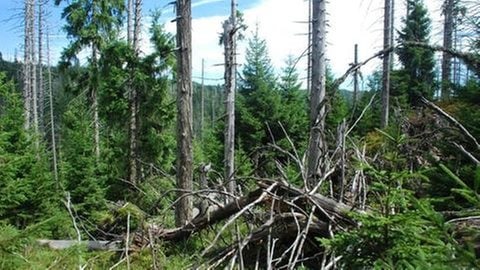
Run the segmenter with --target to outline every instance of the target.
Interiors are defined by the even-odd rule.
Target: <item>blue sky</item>
[[[382,48],[382,32],[383,0],[332,0],[327,3],[328,16],[327,55],[330,67],[335,75],[339,76],[347,69],[352,61],[354,44],[358,42],[360,60],[367,58]],[[237,0],[239,10],[243,12],[248,29],[245,34],[249,37],[258,24],[260,36],[266,40],[270,56],[276,72],[280,73],[287,56],[298,57],[307,48],[307,24],[298,22],[307,20],[308,9],[307,0]],[[201,73],[201,61],[205,58],[207,78],[218,79],[207,82],[214,84],[220,83],[223,76],[223,54],[222,47],[218,45],[218,35],[222,32],[221,23],[229,16],[230,0],[192,0],[193,75],[197,80]],[[22,55],[22,22],[21,14],[23,0],[0,0],[0,32],[3,37],[0,43],[0,51],[5,59],[12,60],[16,52],[20,60]],[[59,59],[62,49],[68,42],[62,28],[65,23],[61,18],[62,7],[54,7],[50,0],[49,8],[50,14],[49,21],[51,36],[51,51],[53,63]],[[149,52],[148,31],[149,10],[162,9],[166,30],[175,33],[175,24],[170,22],[174,16],[172,6],[166,5],[173,0],[143,0],[144,5],[143,9],[145,18],[142,42],[144,51]],[[441,30],[441,18],[438,11],[440,0],[425,0],[433,17],[435,34]],[[396,1],[396,22],[399,29],[401,17],[405,14],[403,1]],[[240,70],[244,62],[246,41],[238,45],[238,62]],[[374,61],[363,68],[363,74],[367,75],[380,66],[380,61]],[[306,78],[306,59],[302,57],[297,66],[301,78]],[[437,43],[441,41],[437,34],[432,43]],[[344,87],[349,88],[348,82]]]
[[[23,0],[0,0],[0,32],[3,37],[0,43],[0,51],[5,59],[13,60],[15,53],[21,58],[23,42],[22,36],[23,32],[22,25],[22,20]],[[61,18],[61,14],[65,6],[65,2],[58,7],[54,6],[53,0],[50,0],[48,5],[49,17],[48,21],[51,28],[51,39],[52,45],[55,49],[53,58],[57,57],[63,46],[67,43],[66,36],[62,29],[64,22]],[[229,11],[228,0],[192,0],[192,18],[199,18],[222,15],[227,16]],[[146,16],[151,11],[157,9],[161,9],[166,21],[173,16],[173,8],[167,4],[172,0],[143,0],[143,10]],[[239,4],[239,9],[245,9],[254,6],[260,0],[241,0]]]

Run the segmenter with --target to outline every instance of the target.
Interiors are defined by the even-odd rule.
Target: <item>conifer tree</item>
[[[59,201],[55,187],[55,182],[49,170],[45,148],[41,145],[37,145],[38,140],[34,138],[36,134],[24,129],[24,122],[22,101],[12,82],[6,82],[4,73],[0,73],[0,196],[0,223],[7,223],[22,228],[52,216],[55,206]]]
[[[403,20],[404,24],[403,28],[399,33],[399,42],[402,46],[398,50],[399,59],[403,66],[403,74],[407,82],[407,87],[406,91],[408,95],[409,103],[413,105],[417,105],[419,101],[419,96],[425,96],[427,99],[433,97],[435,85],[434,76],[434,53],[432,50],[415,46],[409,46],[404,43],[409,42],[415,42],[428,43],[430,37],[431,27],[431,21],[428,16],[428,12],[422,0],[408,0],[408,16]]]
[[[306,127],[308,127],[308,113],[306,92],[301,89],[301,83],[299,80],[299,75],[295,66],[295,59],[290,55],[286,60],[280,80],[279,87],[281,94],[281,101],[283,105],[282,115],[281,113],[280,121],[286,130],[289,136],[296,145],[297,146],[301,146],[305,145],[307,137]],[[281,146],[289,148],[286,143]]]
[[[248,41],[248,45],[246,53],[246,63],[242,71],[242,76],[240,81],[239,94],[236,106],[236,132],[239,138],[239,142],[247,153],[251,152],[255,148],[266,144],[271,141],[269,133],[267,129],[267,125],[274,125],[279,119],[281,97],[279,92],[276,88],[275,77],[267,49],[266,41],[259,36],[258,29]]]
[[[89,69],[89,74],[88,79],[93,115],[94,130],[95,154],[97,161],[100,157],[100,126],[98,96],[99,82],[100,84],[98,59],[100,58],[99,53],[108,41],[114,38],[119,29],[123,19],[122,15],[124,8],[124,0],[75,0],[68,3],[64,10],[62,17],[66,19],[67,23],[65,27],[67,35],[72,41],[64,51],[62,57],[63,62],[67,64],[73,59],[75,59],[82,50],[86,48],[90,48]],[[60,4],[63,0],[55,0],[56,5]]]
[[[61,183],[65,191],[69,192],[71,196],[71,203],[75,206],[78,213],[86,217],[90,216],[94,213],[105,208],[105,181],[99,172],[101,165],[97,162],[94,154],[95,146],[91,138],[94,132],[90,123],[88,113],[88,109],[81,97],[71,102],[68,110],[63,114],[62,129],[62,138],[60,170]]]

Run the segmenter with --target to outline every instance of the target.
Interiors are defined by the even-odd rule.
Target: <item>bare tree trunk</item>
[[[138,106],[138,92],[136,87],[133,82],[134,80],[135,69],[132,69],[129,80],[130,102],[130,126],[129,131],[130,137],[129,154],[130,152],[129,161],[129,181],[134,184],[137,182],[138,174]],[[133,40],[131,45],[137,56],[139,55],[139,45],[141,26],[141,12],[142,0],[135,0],[134,6],[135,12],[134,11]],[[129,15],[132,11],[128,11]]]
[[[310,95],[311,89],[311,74],[312,62],[311,64],[312,56],[312,0],[308,0],[308,21],[307,19],[308,27],[308,41],[307,68],[307,91],[308,95]]]
[[[389,118],[389,113],[390,79],[391,57],[391,52],[387,52],[384,56],[383,61],[383,67],[382,90],[382,102],[381,123],[381,127],[384,128],[388,126]],[[391,0],[385,0],[384,13],[384,50],[387,50],[391,45],[391,25],[392,21],[391,14],[392,9],[391,4]]]
[[[326,145],[324,139],[325,116],[326,112],[325,107],[325,87],[326,61],[325,49],[326,41],[325,37],[326,31],[326,0],[313,0],[312,7],[312,62],[310,104],[310,135],[308,149],[308,163],[307,172],[308,184],[310,188],[314,186],[321,176],[322,164],[322,160],[325,153]]]
[[[38,98],[37,75],[36,62],[35,39],[35,4],[36,6],[35,0],[31,0],[31,9],[32,11],[30,19],[31,21],[29,24],[30,28],[29,33],[29,38],[31,39],[30,44],[31,63],[30,72],[31,72],[30,81],[32,101],[33,123],[33,129],[36,135],[39,133],[39,127],[38,104]],[[39,144],[38,137],[35,138],[35,143],[38,148]]]
[[[453,16],[454,0],[445,0],[443,6],[444,21],[443,42],[443,47],[448,50],[452,50],[452,40],[454,24],[453,20]],[[442,57],[442,74],[441,95],[441,99],[445,100],[449,98],[451,93],[451,78],[452,58],[450,54],[443,52]]]
[[[39,128],[43,135],[44,127],[43,123],[44,121],[44,104],[45,98],[44,87],[43,64],[43,7],[44,3],[41,1],[39,1],[38,6],[38,110],[39,124]]]
[[[132,30],[133,12],[134,8],[133,1],[135,0],[128,0],[127,5],[127,43],[130,44],[132,43]]]
[[[177,24],[177,33],[176,37],[177,45],[177,139],[177,173],[176,177],[178,190],[177,194],[179,198],[175,210],[175,220],[177,226],[184,226],[192,217],[192,198],[188,194],[192,191],[193,171],[193,147],[192,143],[193,139],[192,128],[192,88],[191,71],[192,67],[191,56],[191,0],[176,0],[176,6],[177,16],[176,20]]]
[[[23,87],[24,105],[25,129],[29,129],[31,126],[31,110],[32,104],[31,87],[31,70],[31,53],[30,55],[31,47],[30,28],[32,13],[32,0],[25,0],[24,13],[24,52],[23,75]]]
[[[100,125],[98,105],[98,99],[97,95],[98,87],[98,75],[97,58],[98,60],[97,53],[97,48],[96,44],[92,44],[92,65],[94,70],[92,74],[94,78],[91,85],[92,104],[94,125],[94,151],[97,162],[100,160]]]
[[[199,137],[201,141],[203,139],[204,121],[204,110],[205,112],[204,99],[205,92],[204,83],[204,78],[205,74],[204,69],[205,63],[204,59],[202,59],[202,63],[201,80],[200,100],[201,104],[200,105],[200,113],[199,132]]]
[[[234,176],[234,158],[235,112],[236,65],[235,61],[236,59],[235,55],[236,51],[235,44],[236,20],[236,0],[231,0],[231,15],[229,19],[224,22],[224,38],[225,60],[225,103],[226,109],[225,140],[225,158],[225,175],[224,175],[228,192],[235,194],[236,186]]]
[[[359,89],[358,77],[359,73],[357,68],[354,72],[354,88],[352,102],[352,111],[355,111],[356,107],[357,97]],[[355,66],[358,65],[358,44],[355,44],[354,47],[354,64]]]
[[[57,157],[56,140],[55,131],[54,110],[52,84],[52,77],[50,57],[50,50],[48,30],[47,31],[46,43],[47,55],[47,65],[48,87],[49,109],[51,136],[52,153],[53,159],[53,167],[54,179],[56,184],[57,190],[59,187],[58,176]]]

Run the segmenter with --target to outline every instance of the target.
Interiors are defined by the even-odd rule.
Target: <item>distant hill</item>
[[[22,73],[22,65],[21,63],[16,61],[12,62],[4,60],[1,53],[0,54],[0,72],[4,72],[5,73],[8,80],[14,80],[17,84],[17,86],[20,81],[21,83]]]

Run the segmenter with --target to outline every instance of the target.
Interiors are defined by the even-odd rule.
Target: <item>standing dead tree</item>
[[[388,125],[389,116],[390,82],[391,53],[387,52],[383,57],[383,65],[382,88],[382,103],[381,124],[382,129]],[[384,50],[385,50],[392,46],[391,42],[392,40],[392,30],[391,32],[392,24],[392,0],[385,0],[384,9],[384,42],[383,46]]]
[[[453,11],[454,7],[454,0],[445,0],[443,4],[444,25],[443,36],[443,48],[451,50],[452,48],[452,41],[454,25]],[[442,57],[442,61],[441,70],[442,74],[441,95],[441,99],[448,99],[450,95],[450,88],[452,65],[452,58],[450,54],[443,52]]]
[[[34,39],[35,35],[34,31],[35,25],[35,0],[24,0],[24,52],[23,75],[23,90],[24,100],[25,122],[25,129],[29,129],[33,127],[35,131],[38,131],[38,117],[36,107],[37,109],[36,84],[36,80],[35,76],[36,72],[35,65],[35,43]]]
[[[38,114],[39,129],[43,134],[44,130],[44,113],[45,95],[44,84],[43,61],[43,46],[44,24],[44,2],[41,0],[38,3],[38,13],[37,17],[38,19],[37,23],[38,37],[38,61],[37,65],[38,73],[38,108],[37,106]]]
[[[192,200],[188,193],[192,190],[193,172],[193,145],[192,122],[192,76],[191,71],[192,67],[191,56],[192,51],[191,40],[191,0],[177,0],[176,4],[177,18],[176,16],[177,32],[176,38],[177,44],[177,141],[177,170],[176,175],[178,192],[177,193],[179,199],[176,205],[175,212],[175,221],[177,226],[184,226],[192,217]]]
[[[138,133],[138,93],[137,86],[134,85],[135,75],[135,67],[130,69],[130,73],[128,85],[128,91],[130,94],[129,106],[130,104],[129,145],[129,180],[132,184],[136,184],[138,172]],[[132,48],[136,57],[139,55],[139,46],[141,27],[141,14],[142,0],[135,0],[134,5],[130,4],[134,0],[129,0],[129,9],[133,9],[135,11],[129,10],[128,13],[128,30],[127,28],[128,35],[127,39],[129,44]],[[133,35],[131,32],[131,19],[132,13],[134,13],[133,21]]]
[[[49,104],[49,114],[51,138],[53,165],[53,170],[55,183],[57,188],[59,188],[58,174],[57,153],[56,141],[55,126],[54,114],[53,93],[53,86],[51,66],[50,48],[49,33],[47,29],[46,41],[47,73],[47,80],[48,78],[47,84]]]
[[[224,134],[225,142],[224,156],[225,168],[225,178],[227,190],[234,195],[236,186],[234,176],[234,169],[235,121],[235,100],[236,78],[236,33],[237,29],[236,20],[236,0],[231,0],[231,13],[230,18],[225,21],[223,25],[224,30],[223,37],[225,60],[225,95],[226,121]]]
[[[314,186],[321,176],[321,170],[322,158],[325,153],[324,128],[325,122],[325,106],[326,80],[325,76],[326,72],[326,57],[325,53],[326,37],[326,0],[313,0],[312,5],[312,57],[311,62],[312,66],[311,79],[310,108],[310,135],[308,148],[307,181],[307,186],[310,188]]]

